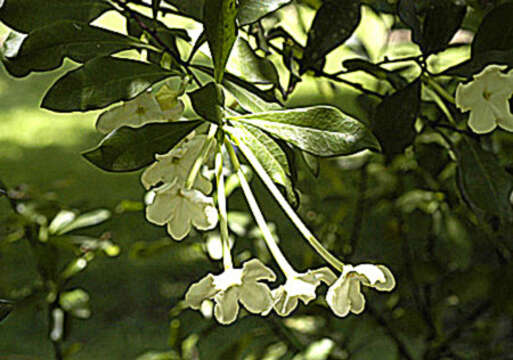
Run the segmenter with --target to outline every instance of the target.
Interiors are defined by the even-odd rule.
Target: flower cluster
[[[478,74],[474,75],[473,80],[466,84],[459,84],[456,90],[456,95],[455,100],[456,106],[465,112],[470,111],[468,125],[475,133],[482,134],[491,132],[498,126],[507,131],[513,131],[513,115],[510,110],[509,101],[513,94],[513,69],[506,74],[502,72],[508,67],[493,64],[488,66]]]
[[[361,284],[382,291],[391,291],[395,286],[395,280],[389,269],[383,265],[363,264],[355,266],[345,265],[341,276],[337,278],[333,271],[326,267],[314,270],[310,270],[304,273],[291,275],[284,284],[273,290],[260,281],[264,280],[271,281],[275,280],[275,274],[257,259],[253,259],[243,264],[242,269],[228,269],[218,275],[209,274],[198,282],[191,285],[186,293],[185,300],[186,305],[196,310],[200,309],[203,301],[211,299],[215,301],[214,317],[222,324],[229,324],[235,321],[239,310],[239,302],[250,312],[256,314],[267,315],[273,308],[279,316],[288,316],[297,306],[300,299],[305,305],[316,298],[317,287],[323,282],[330,286],[326,296],[327,303],[336,316],[345,317],[351,312],[358,315],[364,310],[365,298],[361,291]]]

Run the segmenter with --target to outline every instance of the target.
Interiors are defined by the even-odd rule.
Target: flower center
[[[297,278],[292,278],[287,281],[285,285],[287,293],[290,296],[311,295],[315,296],[316,285],[307,282]]]
[[[238,286],[242,285],[242,269],[232,269],[225,270],[222,274],[216,276],[213,283],[216,289],[220,291],[225,291],[233,286]]]
[[[488,101],[490,98],[492,94],[492,93],[488,91],[485,89],[482,94],[483,98]]]
[[[135,112],[137,115],[142,116],[146,113],[146,109],[142,106],[139,105],[136,110]]]

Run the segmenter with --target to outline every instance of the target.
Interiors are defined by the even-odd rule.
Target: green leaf
[[[205,2],[204,7],[204,16],[203,23],[210,50],[213,60],[215,73],[214,78],[217,83],[221,83],[223,78],[226,64],[232,48],[237,36],[236,18],[237,12],[236,0],[210,0]]]
[[[416,6],[417,0],[399,0],[398,7],[398,15],[401,21],[409,27],[412,31],[412,39],[414,43],[420,44],[422,40],[422,35],[421,24],[417,16],[417,11]]]
[[[389,158],[397,154],[402,153],[405,148],[412,143],[416,135],[414,127],[420,108],[420,78],[406,86],[406,87],[384,98],[382,102],[377,106],[371,128],[381,144],[384,154]]]
[[[0,322],[1,322],[12,312],[13,308],[13,304],[11,301],[3,300],[5,299],[0,299]]]
[[[343,61],[342,65],[349,71],[363,71],[381,80],[385,80],[389,82],[395,89],[402,88],[407,85],[407,81],[404,77],[397,73],[393,71],[387,70],[380,66],[363,59],[349,59],[344,61]]]
[[[274,182],[282,186],[286,189],[287,197],[294,207],[297,205],[298,200],[290,177],[291,173],[287,157],[285,153],[277,143],[269,136],[264,132],[255,127],[245,123],[234,123],[235,128],[227,127],[229,133],[240,142],[246,144],[259,161]],[[244,148],[240,149],[244,152]]]
[[[205,4],[205,0],[163,0],[166,2],[177,8],[181,13],[194,19],[201,22],[203,18],[203,12]]]
[[[44,98],[41,106],[47,109],[61,112],[94,110],[102,108],[119,101],[133,98],[141,93],[154,83],[171,76],[180,75],[175,71],[167,71],[156,65],[130,60],[107,57],[100,57],[92,60],[75,70],[64,75],[49,89]]]
[[[423,29],[422,40],[420,44],[422,51],[425,55],[438,52],[445,49],[454,35],[461,25],[466,13],[466,5],[459,5],[447,0],[438,0],[428,6],[423,24]]]
[[[233,121],[244,122],[259,128],[303,150],[319,156],[325,157],[351,154],[366,149],[379,150],[379,144],[370,131],[360,122],[342,113],[337,108],[326,106],[314,106],[314,107],[268,112],[238,116],[227,118]]]
[[[319,158],[309,153],[302,151],[301,154],[305,163],[312,174],[317,178],[320,172],[320,163]]]
[[[277,10],[281,7],[290,3],[291,3],[291,0],[240,0],[239,5],[239,11],[237,17],[240,25],[247,25],[253,23],[257,21],[263,17]]]
[[[240,86],[230,81],[226,81],[226,77],[223,81],[223,85],[227,91],[231,93],[234,97],[238,104],[245,110],[252,113],[259,112],[263,112],[281,109],[281,106],[275,103],[271,103],[267,102],[255,94]]]
[[[154,155],[158,153],[162,154],[167,152],[182,140],[185,136],[202,123],[202,121],[180,121],[182,122],[148,124],[140,128],[121,127],[108,134],[100,143],[96,148],[83,153],[83,156],[92,163],[103,170],[113,172],[123,172],[134,171],[144,167],[150,164],[154,161]]]
[[[107,1],[99,0],[4,0],[0,1],[0,20],[9,26],[9,27],[21,32],[28,33],[37,28],[48,25],[54,22],[64,20],[71,20],[88,23],[102,14],[113,7]]]
[[[497,50],[504,51],[513,49],[513,23],[511,20],[513,17],[513,3],[509,2],[496,7],[485,16],[475,36],[471,46],[471,56],[473,57],[478,54],[493,50]]]
[[[217,124],[221,124],[224,117],[224,106],[225,98],[223,90],[221,87],[213,82],[211,82],[206,85],[193,92],[189,93],[188,94],[191,100],[192,106],[196,113],[206,120],[213,122]]]
[[[62,64],[64,57],[68,57],[77,62],[85,62],[95,57],[108,55],[135,47],[139,48],[156,49],[151,46],[133,38],[117,33],[74,21],[67,20],[54,23],[34,30],[21,43],[18,37],[12,37],[7,39],[13,43],[5,45],[9,50],[6,55],[5,65],[11,75],[20,77],[28,75],[32,71],[46,71],[55,69]]]
[[[464,137],[458,145],[456,149],[458,168],[458,184],[462,197],[474,211],[497,217],[508,223],[513,221],[513,212],[511,204],[509,200],[513,187],[513,178],[498,162],[497,158],[491,153],[482,149],[476,141]]]
[[[151,4],[152,10],[153,18],[156,19],[158,15],[158,10],[160,7],[162,0],[151,0]]]
[[[304,71],[316,65],[324,56],[343,43],[351,36],[358,25],[361,17],[360,8],[360,0],[325,0],[315,15],[312,25],[308,33],[307,44],[303,55],[301,67],[303,72]]]

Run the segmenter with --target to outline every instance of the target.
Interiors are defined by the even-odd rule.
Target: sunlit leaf
[[[212,56],[214,65],[215,73],[214,77],[217,83],[221,83],[223,78],[226,64],[237,35],[237,28],[236,23],[237,7],[236,0],[210,0],[205,2],[204,9],[204,15],[203,22],[207,39]]]
[[[291,0],[240,0],[239,11],[237,17],[238,20],[241,25],[245,25],[253,23],[257,21],[261,18],[275,11],[281,7],[291,2]]]
[[[351,154],[366,149],[378,150],[379,146],[373,135],[363,124],[352,118],[343,114],[336,108],[325,106],[312,107],[269,112],[230,117],[232,121],[244,122],[259,128],[303,150],[319,156],[334,156]]]
[[[92,60],[77,69],[67,73],[58,80],[48,91],[43,99],[41,107],[60,112],[77,111],[84,111],[103,108],[117,101],[128,100],[140,94],[154,83],[171,76],[177,76],[178,72],[165,70],[156,65],[130,60],[107,57],[100,57]]]
[[[140,128],[122,127],[115,130],[106,136],[96,148],[82,154],[85,158],[98,167],[106,171],[119,172],[135,171],[150,164],[155,160],[154,155],[157,153],[162,154],[167,152],[177,144],[188,134],[195,128],[201,124],[201,121],[183,121],[181,122],[148,124]]]

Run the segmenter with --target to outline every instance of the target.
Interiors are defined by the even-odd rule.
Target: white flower
[[[354,267],[351,265],[344,265],[342,274],[329,289],[326,296],[327,303],[337,316],[344,317],[351,311],[355,314],[359,314],[364,310],[365,304],[365,299],[360,289],[362,284],[376,289],[382,291],[391,291],[395,286],[395,280],[392,274],[388,268],[382,265],[365,264],[361,264]]]
[[[298,300],[302,300],[305,305],[316,298],[316,288],[320,285],[321,281],[329,285],[331,285],[336,279],[336,275],[328,268],[324,267],[319,269],[306,271],[306,273],[296,274],[287,278],[285,284],[273,290],[274,306],[275,311],[281,316],[287,316],[298,306]]]
[[[200,309],[204,300],[211,299],[215,300],[214,314],[215,318],[222,324],[226,325],[234,322],[239,311],[239,302],[250,312],[256,314],[267,314],[272,308],[273,302],[272,300],[271,291],[266,284],[261,283],[262,280],[274,281],[276,277],[274,272],[257,259],[253,259],[245,262],[242,268],[235,268],[229,269],[218,275],[209,274],[198,282],[191,285],[188,290],[185,296],[185,303],[190,307],[196,310]]]
[[[155,194],[152,203],[147,206],[146,211],[146,216],[149,222],[159,225],[165,225],[167,222],[167,232],[176,240],[180,240],[187,236],[191,229],[191,225],[200,230],[206,230],[213,229],[217,224],[218,218],[218,214],[212,198],[205,196],[202,192],[193,189],[189,190],[184,189],[176,180],[171,183],[167,183],[153,190]]]
[[[128,126],[138,128],[148,123],[161,122],[166,122],[178,119],[184,110],[184,103],[180,100],[175,100],[175,105],[169,108],[165,102],[164,109],[157,99],[152,93],[147,91],[139,95],[133,99],[102,113],[98,118],[96,123],[96,127],[99,132],[106,134],[122,126]]]
[[[456,90],[456,96],[455,101],[457,106],[463,111],[471,111],[468,124],[471,129],[476,133],[481,134],[491,132],[498,126],[508,131],[513,131],[513,114],[510,112],[508,99],[513,95],[513,70],[506,74],[500,72],[508,67],[507,66],[489,65],[481,72],[473,77],[475,79],[467,84],[459,84]]]
[[[187,140],[164,155],[155,154],[156,161],[144,171],[141,177],[141,181],[147,190],[160,183],[170,183],[176,180],[179,185],[183,186],[194,163],[200,154],[204,143],[206,139],[206,135],[199,135]],[[199,172],[193,187],[199,190],[206,194],[210,193],[212,189],[212,183]]]

